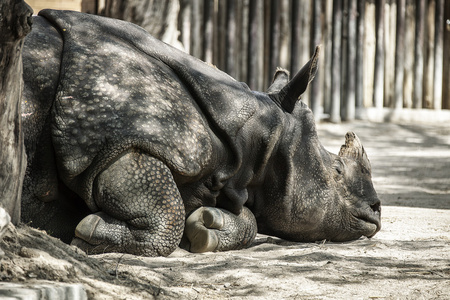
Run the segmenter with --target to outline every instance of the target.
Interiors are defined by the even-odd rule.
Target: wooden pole
[[[404,63],[405,47],[404,43],[405,29],[405,0],[398,0],[397,3],[396,38],[395,63],[395,100],[394,105],[395,109],[401,109],[403,106],[403,90],[404,68]]]
[[[347,65],[346,69],[347,73],[346,88],[346,97],[345,104],[346,106],[344,119],[347,121],[353,121],[355,118],[355,98],[356,75],[356,50],[357,46],[356,35],[356,28],[357,0],[348,0],[348,4],[347,11],[348,15],[347,28]]]
[[[443,109],[450,109],[450,59],[444,59],[443,72],[444,72],[443,77]],[[450,0],[445,0],[444,13],[445,27],[444,34],[444,52],[443,57],[450,58]]]
[[[256,0],[250,0],[249,7],[249,23],[248,34],[249,38],[248,43],[248,75],[247,81],[251,89],[256,90],[262,90],[263,75],[262,77],[263,67],[262,63],[263,59],[263,40],[262,36],[263,24],[262,20],[263,16],[263,2]]]
[[[342,4],[341,0],[334,0],[333,3],[333,28],[332,63],[332,91],[331,102],[330,121],[338,124],[341,120],[340,113],[341,91],[341,41],[342,19]]]
[[[383,108],[384,86],[384,37],[384,10],[385,0],[381,0],[376,3],[376,50],[375,59],[374,82],[374,106],[377,108]]]
[[[291,39],[290,30],[290,5],[289,0],[280,0],[280,37],[279,66],[286,69],[289,67],[290,55],[290,43]]]
[[[425,37],[425,45],[426,53],[424,75],[424,89],[423,106],[426,108],[433,108],[434,81],[434,47],[435,45],[434,40],[435,36],[434,32],[435,20],[434,22],[435,12],[435,6],[436,0],[431,0],[427,2]]]
[[[416,18],[415,41],[414,66],[414,80],[413,103],[413,108],[422,108],[423,92],[424,58],[424,42],[425,20],[425,0],[416,0]]]
[[[203,22],[203,31],[204,29],[203,37],[204,41],[203,42],[203,53],[202,57],[204,61],[210,64],[213,64],[213,38],[214,4],[214,0],[204,0]]]
[[[311,108],[315,116],[315,120],[319,121],[321,117],[321,105],[322,95],[321,78],[322,74],[319,72],[317,72],[314,80],[312,81],[310,89],[311,89],[310,102]],[[313,14],[312,37],[313,45],[317,45],[321,44],[322,36],[322,22],[321,18],[322,10],[322,0],[315,0],[313,3]],[[313,46],[312,53],[313,53],[315,46]]]
[[[365,9],[365,1],[357,1],[357,24],[356,59],[356,68],[355,72],[356,76],[355,99],[355,105],[356,109],[355,118],[358,119],[363,119],[364,117],[363,111],[364,87],[364,74],[363,76],[364,68],[364,31]]]
[[[280,44],[280,2],[277,0],[270,0],[270,23],[269,44],[270,42],[269,49],[269,69],[267,73],[267,81],[270,83],[275,72],[277,67],[279,66]]]
[[[31,30],[31,20],[32,10],[24,1],[10,0],[4,0],[0,2],[0,26],[0,206],[3,207],[10,216],[13,224],[17,224],[20,220],[21,198],[23,179],[25,174],[26,162],[26,158],[22,128],[21,104],[23,84],[22,73],[22,53],[23,39]]]
[[[435,36],[434,59],[434,82],[433,105],[433,109],[440,110],[442,107],[442,93],[443,81],[442,83],[443,75],[443,48],[444,26],[444,0],[436,0],[435,9]],[[446,58],[449,60],[450,56]]]
[[[295,74],[296,72],[300,70],[301,65],[300,64],[300,49],[301,21],[300,16],[301,12],[300,1],[298,0],[292,0],[292,10],[291,14],[292,24],[292,31],[291,35],[292,35],[291,49],[290,70],[291,74]]]
[[[236,30],[236,0],[228,0],[226,8],[226,44],[225,71],[231,76],[235,78],[237,77],[236,67],[235,66],[236,62],[235,58],[236,38],[237,31]]]
[[[325,17],[324,28],[324,46],[321,50],[324,58],[323,60],[324,70],[322,74],[322,78],[324,79],[324,92],[323,101],[324,113],[329,114],[331,110],[331,94],[332,86],[331,88],[332,80],[332,42],[333,34],[332,36],[333,28],[332,20],[333,14],[333,0],[325,0],[325,8],[324,13]]]
[[[190,44],[191,54],[197,58],[201,58],[202,53],[203,35],[201,29],[202,16],[201,11],[201,5],[200,0],[192,0],[191,21],[191,39]]]
[[[404,71],[403,94],[403,108],[412,108],[413,98],[413,89],[414,67],[414,48],[415,42],[414,43],[415,28],[415,0],[406,0],[405,13],[405,42],[404,63]]]
[[[191,49],[190,45],[191,39],[191,20],[192,14],[191,12],[192,8],[191,1],[189,0],[181,0],[180,15],[180,39],[184,48],[187,53],[191,53]]]

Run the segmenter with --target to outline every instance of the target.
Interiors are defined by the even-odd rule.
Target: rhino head
[[[285,131],[280,138],[278,149],[268,170],[264,185],[264,196],[263,204],[252,209],[257,219],[259,232],[275,235],[289,240],[300,241],[316,241],[321,240],[344,241],[357,239],[362,236],[372,237],[381,229],[380,221],[381,205],[371,180],[371,166],[366,153],[358,137],[352,132],[347,133],[344,144],[337,155],[326,150],[319,141],[312,112],[299,98],[315,75],[317,67],[319,48],[317,48],[312,58],[293,79],[289,81],[287,74],[281,70],[276,73],[273,83],[268,91],[268,96],[284,110],[286,117]]]

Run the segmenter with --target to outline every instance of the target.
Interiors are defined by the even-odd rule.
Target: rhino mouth
[[[373,237],[381,228],[381,205],[378,203],[374,205],[371,205],[369,209],[362,211],[357,214],[354,214],[354,217],[357,218],[363,230],[363,235],[369,238]]]

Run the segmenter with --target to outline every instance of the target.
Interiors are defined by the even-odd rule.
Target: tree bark
[[[413,108],[422,108],[423,90],[424,61],[424,43],[425,21],[425,0],[416,0],[416,23],[415,36],[414,71],[414,75]]]
[[[435,36],[434,59],[434,84],[433,107],[434,109],[439,110],[442,108],[442,91],[443,81],[442,83],[443,75],[443,54],[444,22],[444,0],[436,0],[435,13]]]
[[[316,121],[319,121],[321,117],[321,107],[322,93],[321,80],[322,74],[319,72],[317,72],[315,78],[311,83],[310,91],[311,89],[310,104],[311,108],[314,114]],[[313,2],[313,15],[312,36],[312,45],[314,49],[316,45],[320,45],[322,40],[322,22],[321,18],[322,12],[322,0],[317,0]],[[324,51],[322,47],[321,51]],[[321,53],[321,59],[323,56]]]
[[[331,102],[330,121],[338,124],[341,120],[340,115],[341,89],[341,40],[342,18],[342,4],[341,0],[333,1],[333,25],[332,63],[332,91]]]
[[[356,53],[356,68],[355,72],[356,76],[355,104],[356,108],[355,119],[363,119],[364,117],[362,109],[363,109],[364,89],[364,41],[365,30],[364,32],[365,12],[365,1],[357,1],[357,30]]]
[[[444,18],[445,22],[444,39],[444,48],[443,57],[448,59],[444,59],[443,74],[443,109],[450,109],[450,59],[447,58],[450,57],[450,1],[448,0],[444,4]]]
[[[182,44],[178,41],[179,36],[178,25],[178,15],[180,8],[180,0],[152,1],[130,0],[105,0],[105,5],[100,14],[105,16],[124,20],[138,25],[142,27],[155,37],[175,47],[184,49]],[[88,6],[82,5],[82,8],[87,8]]]
[[[270,41],[269,64],[269,69],[267,73],[268,75],[267,82],[271,82],[273,75],[279,66],[280,48],[280,2],[276,0],[271,0],[270,3],[270,36],[269,41]]]
[[[228,74],[234,78],[237,78],[235,52],[236,54],[236,38],[237,34],[236,29],[236,0],[228,0],[226,4],[227,4],[226,9],[226,43],[225,47],[226,49],[225,70]]]
[[[20,201],[23,181],[26,165],[26,157],[23,139],[21,116],[21,101],[23,85],[22,72],[22,61],[21,52],[24,38],[31,30],[31,21],[32,9],[24,2],[20,0],[3,0],[0,4],[0,101],[0,196],[1,206],[10,214],[13,224],[20,222]]]
[[[403,106],[403,89],[404,69],[404,65],[405,47],[404,43],[405,39],[405,11],[406,5],[405,0],[398,0],[397,3],[396,38],[395,63],[395,100],[394,105],[395,109],[401,109]]]
[[[347,44],[347,69],[346,67],[347,74],[346,89],[345,114],[344,119],[347,121],[353,121],[355,118],[355,101],[356,93],[355,95],[356,79],[356,49],[357,45],[356,34],[356,28],[357,0],[349,0],[348,3]]]
[[[256,90],[261,90],[263,81],[263,47],[264,43],[263,38],[263,2],[256,0],[250,0],[249,7],[248,48],[248,66],[247,81],[251,89]]]
[[[203,35],[204,39],[203,46],[203,53],[202,60],[210,64],[213,64],[213,33],[214,11],[214,0],[204,0],[203,24],[202,29],[203,27]]]
[[[376,5],[376,50],[375,59],[374,82],[374,106],[378,108],[383,108],[384,81],[383,83],[384,75],[384,10],[385,0],[379,0]]]

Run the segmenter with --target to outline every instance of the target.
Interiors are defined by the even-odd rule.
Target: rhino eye
[[[334,164],[334,168],[337,174],[339,175],[343,175],[344,170],[343,167],[342,163],[340,161],[336,161]]]

